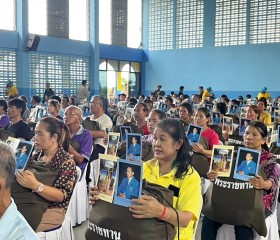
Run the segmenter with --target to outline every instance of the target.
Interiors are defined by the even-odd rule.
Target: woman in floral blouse
[[[57,119],[52,117],[45,117],[38,122],[35,129],[35,135],[34,140],[36,149],[39,151],[32,156],[32,160],[37,161],[41,161],[58,171],[58,176],[53,186],[47,186],[38,181],[32,172],[28,170],[18,172],[16,178],[21,186],[31,189],[37,194],[49,201],[50,201],[50,205],[43,215],[42,219],[36,231],[37,232],[53,229],[61,225],[63,221],[74,187],[76,179],[76,165],[71,155],[67,151],[69,147],[69,132],[68,127]]]

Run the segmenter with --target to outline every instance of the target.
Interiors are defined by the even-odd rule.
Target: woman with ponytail
[[[36,124],[34,141],[37,152],[32,157],[29,161],[40,161],[45,165],[58,172],[58,174],[53,186],[44,185],[43,183],[38,181],[32,171],[27,170],[18,172],[16,178],[19,184],[23,187],[30,189],[41,197],[49,201],[49,207],[44,213],[41,221],[35,232],[45,231],[56,228],[62,224],[74,187],[76,179],[76,165],[71,155],[67,152],[69,147],[69,131],[67,126],[56,118],[50,117],[44,117]]]

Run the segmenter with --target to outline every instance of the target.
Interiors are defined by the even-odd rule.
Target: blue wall
[[[214,93],[218,96],[222,93],[226,93],[231,99],[242,94],[251,93],[254,97],[265,85],[273,97],[280,95],[280,66],[280,44],[264,44],[262,45],[249,45],[229,47],[216,47],[189,49],[182,50],[160,51],[153,51],[147,52],[148,60],[145,66],[145,94],[149,94],[154,89],[159,82],[163,85],[163,90],[170,91],[175,90],[177,91],[180,85],[185,86],[185,91],[188,93],[198,92],[198,86],[203,85],[205,88],[211,86]]]
[[[198,86],[202,85],[206,88],[211,86],[215,95],[219,96],[223,93],[227,94],[231,99],[250,92],[254,97],[265,85],[273,98],[280,95],[280,44],[261,44],[251,45],[249,44],[236,46],[214,47],[215,6],[215,1],[204,1],[204,28],[203,47],[199,48],[161,51],[148,51],[148,10],[147,1],[144,1],[143,30],[144,30],[143,39],[144,50],[147,56],[147,61],[144,67],[145,71],[143,89],[145,89],[144,94],[150,94],[156,87],[159,83],[163,85],[162,89],[168,93],[171,91],[178,91],[180,85],[185,86],[185,92],[189,94],[198,93]]]

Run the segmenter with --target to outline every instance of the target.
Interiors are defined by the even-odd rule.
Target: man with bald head
[[[85,169],[87,163],[90,159],[93,144],[92,143],[92,138],[91,134],[89,130],[83,128],[81,124],[82,116],[82,110],[76,106],[70,106],[66,108],[64,117],[65,123],[68,126],[70,134],[71,141],[70,142],[70,146],[68,151],[72,154],[75,161],[78,167],[80,167],[82,171]]]

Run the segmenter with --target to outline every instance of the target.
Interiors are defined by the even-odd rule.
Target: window
[[[54,89],[56,95],[66,94],[69,96],[72,94],[76,94],[78,86],[81,84],[82,80],[89,80],[89,60],[88,58],[72,56],[62,55],[34,54],[29,54],[29,71],[30,95],[38,95],[42,97],[45,89],[46,82],[49,82],[51,84],[51,88]]]
[[[239,45],[246,44],[246,20],[247,0],[216,0],[216,5],[215,28],[215,46],[220,46]]]
[[[250,3],[250,41],[249,39],[250,44],[271,43],[280,42],[280,0],[251,0]]]
[[[14,31],[16,30],[15,15],[15,0],[1,0],[0,3],[0,29],[10,30]]]
[[[187,48],[202,47],[203,43],[203,21],[204,5],[204,1],[191,0],[185,1],[187,0],[177,0],[176,15],[176,48]]]
[[[88,0],[65,0],[60,2],[60,5],[54,5],[55,1],[45,0],[28,0],[28,24],[29,32],[33,34],[46,35],[68,38],[78,40],[89,41],[89,6]]]
[[[162,1],[154,0],[149,0],[149,50],[164,50],[173,49],[173,1],[167,0],[160,0]]]
[[[101,59],[99,67],[100,89],[100,95],[110,99],[114,99],[118,93],[124,93],[128,96],[133,97],[138,96],[140,92],[140,76],[141,64],[138,62],[119,61],[115,60],[111,60]]]
[[[0,95],[4,97],[6,94],[5,89],[6,91],[6,84],[8,80],[14,81],[13,82],[16,86],[17,84],[17,57],[16,52],[12,51],[0,50]]]

